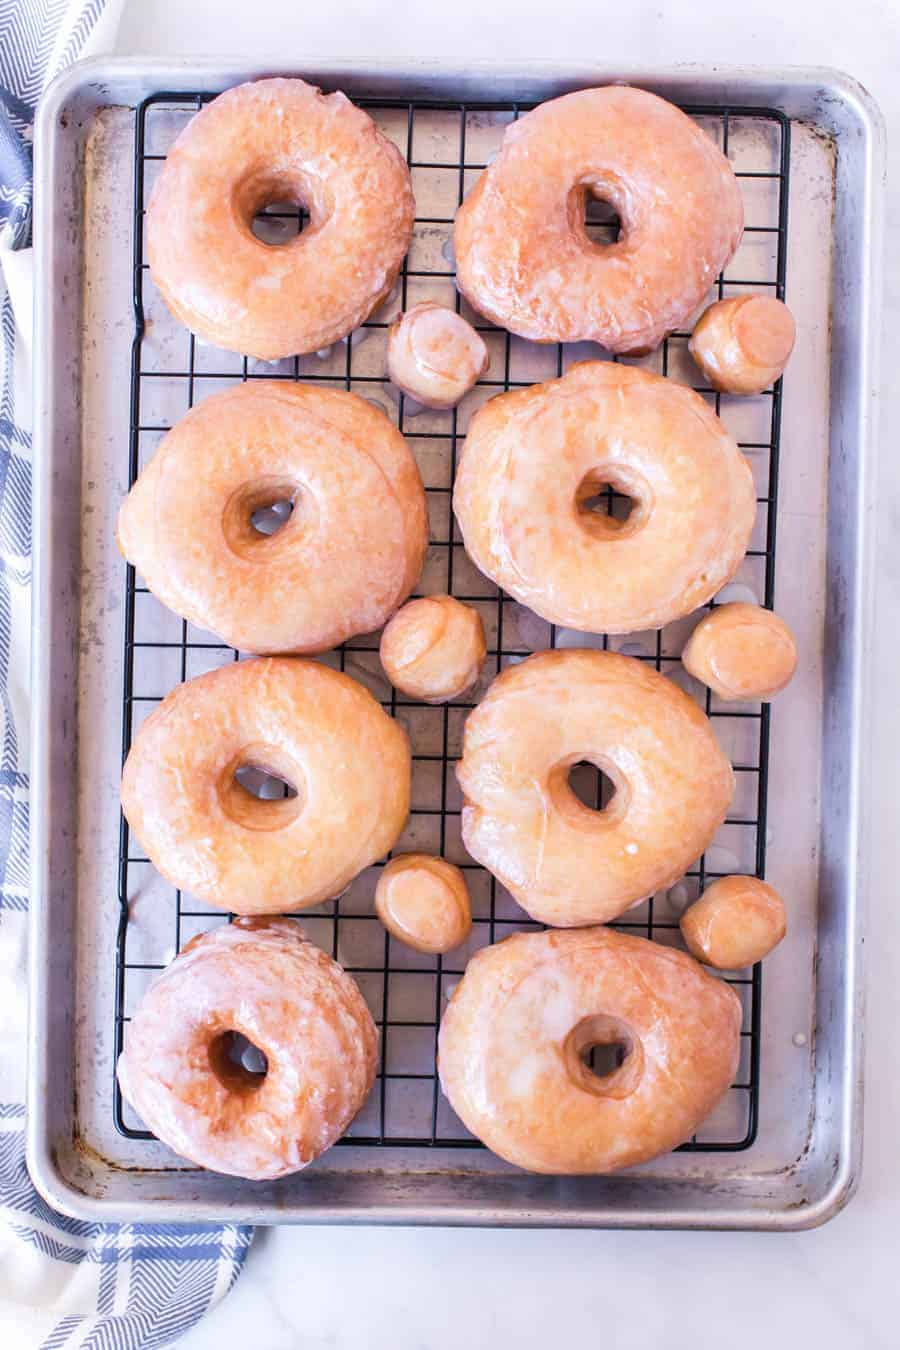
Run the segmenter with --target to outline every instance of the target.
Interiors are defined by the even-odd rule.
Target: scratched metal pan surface
[[[884,153],[881,118],[863,89],[834,71],[569,66],[369,67],[317,61],[312,66],[131,62],[83,63],[62,76],[43,100],[37,132],[32,799],[32,920],[28,1160],[33,1179],[52,1205],[79,1217],[112,1220],[214,1220],[789,1229],[823,1223],[852,1196],[861,1161],[863,1002],[861,955],[867,864],[868,647],[874,442],[873,402]],[[189,400],[259,371],[196,343],[165,314],[140,259],[140,206],[169,138],[204,99],[241,80],[271,73],[296,74],[364,101],[411,158],[422,218],[397,306],[431,294],[454,301],[448,238],[457,193],[467,190],[518,110],[574,88],[628,80],[692,109],[714,136],[728,123],[728,151],[741,173],[750,232],[728,287],[781,287],[798,320],[798,345],[780,394],[777,483],[765,478],[759,452],[771,440],[771,399],[760,431],[756,399],[721,407],[756,471],[764,532],[736,581],[740,591],[773,601],[798,634],[801,670],[766,722],[766,794],[731,808],[752,815],[753,842],[722,836],[706,858],[706,872],[764,869],[789,902],[790,935],[759,973],[744,972],[742,999],[749,999],[744,1094],[736,1089],[691,1147],[611,1178],[532,1177],[505,1165],[468,1138],[434,1085],[434,1024],[455,970],[371,953],[370,885],[306,921],[313,935],[356,971],[388,1040],[378,1088],[347,1140],[301,1175],[254,1185],[189,1167],[150,1136],[114,1094],[115,1052],[147,977],[216,916],[157,888],[148,865],[130,861],[123,896],[118,797],[124,722],[184,677],[233,656],[174,622],[128,575],[114,544],[115,513],[138,463]],[[548,642],[529,617],[468,569],[446,511],[451,461],[471,407],[505,385],[546,377],[541,350],[495,334],[487,381],[446,427],[423,418],[402,423],[422,463],[434,516],[425,589],[445,588],[447,558],[458,558],[456,581],[508,615],[503,637],[493,634],[494,668]],[[383,378],[383,326],[347,347],[307,359],[293,372],[357,387],[403,419]],[[457,849],[449,776],[439,791],[441,838],[430,838],[425,807],[400,846]],[[634,918],[659,940],[677,941],[677,916],[697,877]],[[504,935],[521,919],[492,886],[475,904],[481,942]],[[678,633],[632,635],[633,650],[680,680]],[[364,641],[339,657],[349,671],[379,689],[377,659]],[[444,740],[422,762],[451,761],[466,707],[444,712]],[[725,715],[713,722],[733,758],[752,753]],[[697,383],[677,339],[670,340],[666,374]],[[409,713],[413,742],[432,733]],[[140,372],[140,412],[132,388],[133,354]],[[773,183],[788,184],[783,205],[772,199]],[[559,362],[599,351],[560,352]]]

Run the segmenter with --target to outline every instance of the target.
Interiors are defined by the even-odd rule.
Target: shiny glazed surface
[[[444,1013],[439,1036],[439,1072],[444,1093],[467,1127],[501,1157],[527,1170],[555,1174],[604,1173],[651,1159],[687,1140],[730,1085],[738,1064],[742,1007],[734,991],[681,952],[601,927],[572,932],[519,933],[475,954]],[[621,1066],[602,1078],[592,1073],[582,1058],[591,1045],[619,1044],[628,1052]]]
[[[433,954],[446,953],[461,943],[471,930],[471,906],[465,878],[461,870],[443,859],[423,854],[405,854],[388,861],[378,880],[375,896],[375,908],[381,921],[392,935],[418,951]]]
[[[680,924],[682,934],[689,949],[698,960],[720,969],[737,970],[753,965],[771,952],[785,936],[787,929],[786,908],[781,896],[769,885],[755,877],[733,876],[715,880],[685,913]]]
[[[169,432],[131,490],[120,511],[117,530],[120,549],[164,604],[200,627],[212,630],[238,650],[260,653],[316,652],[331,649],[355,634],[377,630],[414,587],[421,571],[427,542],[425,495],[416,463],[402,435],[385,416],[357,395],[345,391],[279,381],[242,383],[208,398],[192,409]],[[252,525],[253,512],[281,500],[291,503],[291,515],[274,534],[261,534]]]
[[[497,158],[484,172],[457,212],[454,239],[459,289],[481,314],[526,339],[557,342],[594,341],[617,353],[650,350],[690,317],[738,246],[743,230],[743,206],[739,186],[729,163],[708,135],[673,105],[640,89],[615,86],[578,91],[543,104],[510,125]],[[583,223],[588,193],[612,205],[622,221],[619,242],[600,246],[588,236]]]
[[[480,335],[458,312],[433,302],[422,302],[397,317],[389,331],[387,360],[390,380],[418,402],[431,408],[446,409],[455,406],[473,386],[489,364],[488,348]]]
[[[339,92],[326,95],[299,79],[273,78],[242,84],[225,92],[197,113],[173,145],[153,190],[146,218],[146,246],[152,276],[172,312],[194,332],[219,347],[270,360],[311,352],[337,341],[363,322],[389,292],[411,240],[415,208],[407,163],[397,148],[383,136],[370,117]],[[303,205],[311,218],[301,234],[283,245],[267,245],[250,229],[255,215],[266,205],[287,202]]]
[[[125,816],[155,866],[172,884],[216,906],[243,914],[269,914],[307,907],[337,895],[363,869],[389,851],[405,826],[410,804],[411,759],[407,735],[364,688],[349,677],[313,661],[285,656],[232,663],[176,687],[146,720],[135,737],[123,771],[121,796]],[[235,772],[249,764],[281,777],[296,789],[296,797],[261,801],[236,781]]]
[[[326,1150],[346,1130],[371,1089],[376,1072],[378,1036],[372,1018],[353,978],[308,940],[294,921],[238,919],[195,938],[154,982],[130,1022],[117,1070],[122,1092],[148,1127],[177,1154],[214,1171],[262,1181],[300,1170]],[[248,1072],[226,1055],[226,1037],[236,1031],[266,1056],[265,1076]]]
[[[453,504],[467,550],[481,570],[521,602],[552,623],[587,631],[621,633],[659,627],[705,604],[735,573],[747,549],[757,507],[750,468],[721,421],[699,395],[675,382],[635,368],[601,361],[575,364],[564,377],[492,399],[472,418],[456,480]],[[590,508],[591,499],[607,484],[633,501],[627,521],[617,520]]]
[[[793,634],[787,624],[773,611],[745,602],[735,602],[718,606],[697,625],[682,653],[682,662],[689,673],[712,689],[724,701],[752,699],[769,700],[789,683],[795,672],[798,658]]]
[[[467,721],[457,776],[464,795],[461,836],[469,853],[491,871],[535,920],[562,927],[608,922],[632,904],[675,882],[701,854],[723,821],[733,792],[733,773],[702,710],[672,682],[636,659],[604,651],[558,650],[535,655],[501,673]],[[568,771],[581,760],[593,763],[612,780],[616,792],[603,812],[582,805],[567,783]]]
[[[412,600],[401,608],[390,621],[383,632],[380,645],[380,659],[391,683],[403,693],[428,703],[438,704],[460,696],[476,682],[485,660],[486,647],[483,623],[478,611],[448,595],[437,595]]]
[[[767,388],[781,376],[793,349],[795,338],[795,324],[790,310],[780,301],[771,296],[745,295],[718,301],[706,310],[695,327],[688,346],[695,363],[713,386],[723,392],[739,394],[756,394]]]

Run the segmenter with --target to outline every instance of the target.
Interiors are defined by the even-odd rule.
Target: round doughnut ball
[[[428,703],[437,704],[459,697],[477,681],[486,656],[486,645],[482,621],[477,611],[447,594],[413,600],[397,612],[385,628],[380,642],[380,659],[390,681],[400,692]]]
[[[388,373],[393,383],[418,402],[430,408],[445,409],[454,407],[474,385],[489,364],[488,348],[480,335],[458,312],[433,302],[422,302],[399,316],[390,327],[388,339]]]
[[[716,607],[696,626],[682,653],[682,662],[689,673],[706,685],[722,700],[769,700],[789,683],[796,670],[797,652],[792,632],[786,623],[772,611],[749,603],[733,602]]]
[[[681,952],[601,927],[574,932],[518,933],[474,955],[444,1014],[439,1037],[439,1075],[444,1092],[467,1128],[503,1159],[530,1171],[554,1174],[607,1173],[648,1160],[681,1144],[693,1134],[733,1081],[739,1058],[741,1005],[734,991]],[[619,1045],[626,1055],[621,1065],[601,1078],[584,1063],[587,1050],[597,1045]]]
[[[710,306],[700,318],[688,343],[689,350],[696,364],[713,387],[722,392],[738,394],[758,394],[780,378],[792,352],[796,335],[794,319],[788,307],[774,297],[746,295],[719,301]]]
[[[349,677],[312,661],[283,657],[232,663],[178,686],[145,721],[135,736],[123,772],[121,793],[124,815],[158,871],[177,887],[209,903],[242,915],[268,914],[305,908],[339,894],[359,872],[391,850],[405,825],[410,804],[411,758],[407,735],[364,688]],[[262,801],[241,783],[241,775],[252,767],[278,777],[294,789],[295,795]]]
[[[699,395],[686,387],[636,368],[601,361],[576,364],[563,378],[495,397],[477,412],[470,423],[454,491],[454,508],[467,550],[481,571],[547,621],[586,632],[625,633],[660,627],[706,603],[736,572],[748,545],[757,506],[750,467],[721,421]],[[632,503],[626,520],[605,513],[609,488]]]
[[[393,936],[419,951],[431,954],[443,954],[458,946],[471,930],[471,909],[467,885],[460,869],[442,859],[422,854],[409,854],[393,859],[384,867],[376,887],[375,900],[376,912],[384,925]]]
[[[150,987],[130,1022],[116,1072],[124,1097],[159,1139],[183,1157],[213,1171],[260,1181],[302,1170],[341,1137],[361,1107],[375,1080],[378,1038],[373,1020],[354,980],[323,952],[311,944],[294,921],[236,919],[192,940]],[[236,1055],[235,1037],[248,1040],[256,1053]]]
[[[272,78],[243,84],[223,93],[192,118],[170,150],[152,192],[146,216],[147,255],[153,279],[172,312],[196,334],[215,345],[269,361],[325,348],[361,324],[389,293],[411,240],[415,208],[408,167],[398,149],[381,134],[370,116],[338,92],[326,95],[299,79]],[[304,230],[284,243],[269,246],[254,235],[251,222],[265,206],[290,202],[306,208],[310,219]]]
[[[382,413],[350,392],[284,382],[264,381],[240,384],[208,398],[187,413],[166,436],[121,507],[117,530],[119,547],[159,599],[183,618],[222,637],[230,646],[253,653],[313,653],[333,648],[356,634],[377,630],[409,593],[419,577],[427,544],[427,516],[424,490],[415,460],[402,436]],[[267,535],[254,526],[257,513],[279,502],[290,513],[280,528]]]
[[[457,213],[454,236],[458,287],[478,312],[523,338],[548,342],[596,341],[614,353],[651,350],[694,312],[737,247],[744,227],[740,188],[729,163],[703,130],[671,104],[645,91],[617,86],[584,90],[545,103],[508,126],[498,158],[484,171]],[[584,223],[588,199],[593,196],[611,204],[620,218],[619,241],[601,246],[590,237]]]
[[[773,888],[755,877],[733,876],[715,880],[685,913],[680,922],[681,932],[690,951],[700,961],[720,969],[735,970],[750,966],[761,960],[781,942],[787,931],[786,910],[783,900]]]
[[[469,853],[496,876],[534,920],[561,927],[609,922],[636,902],[676,882],[701,855],[724,820],[733,789],[733,773],[703,712],[670,680],[636,659],[609,652],[572,649],[543,652],[503,671],[468,718],[457,775],[463,793],[462,838]],[[615,793],[604,810],[591,810],[580,801],[567,782],[571,769],[584,760],[596,766],[611,780]]]

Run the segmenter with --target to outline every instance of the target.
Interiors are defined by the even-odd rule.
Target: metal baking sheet
[[[774,595],[800,640],[802,672],[772,709],[765,839],[768,878],[789,897],[792,932],[765,966],[765,1000],[747,1007],[759,1060],[759,1098],[745,1124],[737,1118],[737,1091],[695,1147],[608,1179],[527,1177],[470,1144],[435,1100],[429,1139],[415,1095],[420,1078],[414,1028],[416,998],[444,995],[441,971],[402,970],[395,984],[411,1002],[383,1069],[378,1123],[362,1114],[357,1136],[299,1176],[260,1186],[188,1168],[115,1107],[113,1070],[118,1030],[152,969],[173,954],[170,900],[149,881],[126,889],[130,927],[118,952],[119,812],[123,680],[132,661],[149,703],[183,677],[233,655],[210,646],[209,635],[166,632],[167,615],[150,596],[126,592],[112,524],[129,480],[130,445],[142,456],[181,410],[186,382],[210,390],[242,375],[153,310],[131,212],[136,162],[148,172],[190,109],[180,95],[209,94],[266,70],[113,61],[79,66],[58,81],[44,102],[38,129],[38,424],[36,428],[33,821],[32,1055],[28,1161],[37,1185],[61,1210],[105,1219],[242,1217],[253,1222],[348,1221],[787,1228],[821,1223],[853,1193],[860,1152],[860,906],[864,883],[866,692],[863,684],[873,439],[871,399],[884,138],[877,112],[857,85],[831,72],[627,71],[591,67],[413,71],[332,66],[278,70],[379,102],[390,135],[392,108],[409,99],[450,105],[416,121],[417,195],[435,194],[434,225],[453,211],[439,199],[445,177],[471,179],[503,129],[491,115],[472,117],[469,150],[448,155],[446,116],[460,105],[526,105],[574,88],[624,79],[724,119],[744,168],[748,219],[763,227],[741,251],[741,283],[771,286],[772,240],[783,224],[771,199],[773,142],[765,120],[740,119],[740,108],[774,108],[790,122],[786,296],[798,319],[798,346],[784,385]],[[308,921],[343,961],[366,929],[351,897],[338,923],[327,913]],[[411,265],[431,289],[452,263],[435,227],[418,232]],[[385,399],[376,341],[354,354],[361,392]],[[722,413],[743,443],[763,438],[750,400]],[[217,920],[176,899],[176,942]],[[137,429],[131,425],[128,392],[134,351],[146,378]],[[754,870],[734,832],[718,842],[725,870]],[[360,678],[377,678],[377,665],[362,643],[346,667]],[[405,429],[436,455],[444,436],[417,420]],[[310,374],[325,379],[350,350],[311,358]],[[134,338],[134,297],[150,311],[141,351]],[[762,598],[763,581],[749,558],[739,582]],[[502,936],[504,918],[491,897],[489,935]],[[665,903],[660,896],[653,935],[666,941]],[[153,101],[153,130],[143,102],[165,90],[173,98]],[[138,135],[161,138],[134,159]]]

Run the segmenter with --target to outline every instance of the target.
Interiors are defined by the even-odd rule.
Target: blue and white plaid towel
[[[0,617],[0,1345],[5,1350],[147,1350],[174,1342],[229,1290],[240,1271],[253,1231],[245,1228],[119,1226],[75,1221],[55,1214],[33,1190],[24,1162],[24,1100],[26,1027],[25,955],[28,900],[28,655],[31,564],[30,475],[31,435],[31,133],[36,103],[48,80],[78,57],[112,44],[122,0],[0,0]]]

